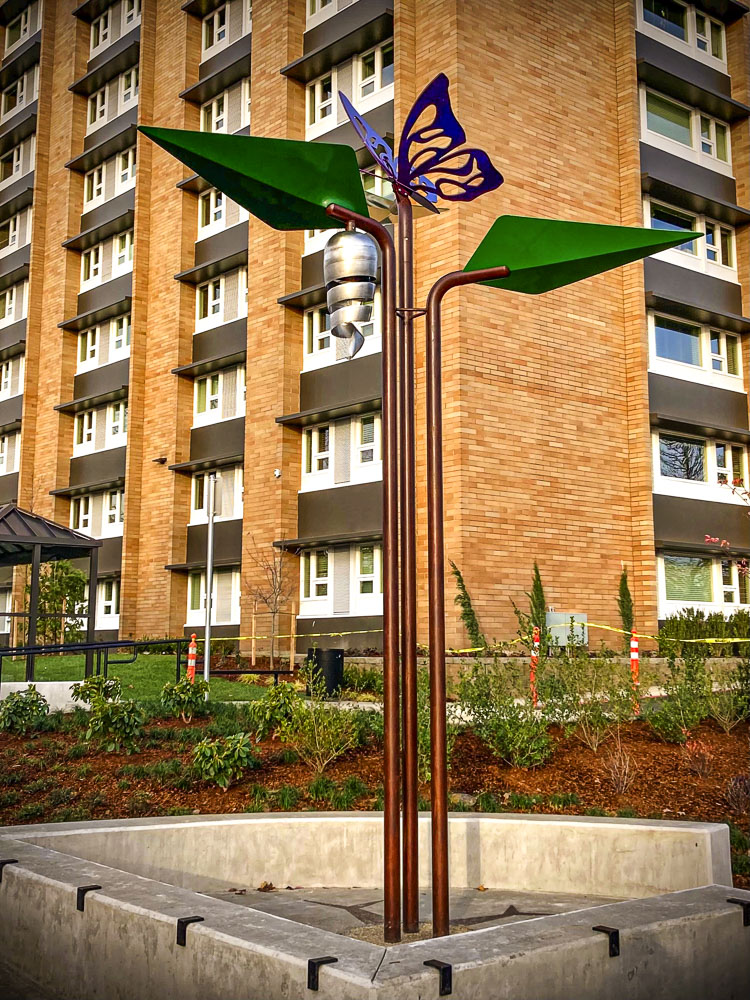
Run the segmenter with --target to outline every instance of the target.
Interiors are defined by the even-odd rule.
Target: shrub
[[[18,691],[10,693],[0,704],[0,730],[24,734],[30,729],[36,728],[45,718],[49,711],[49,705],[45,698],[37,689],[35,685],[31,684],[23,691]]]
[[[318,774],[309,784],[307,792],[310,798],[314,801],[318,801],[329,800],[336,788],[335,783],[329,778],[322,774]]]
[[[337,705],[326,701],[325,683],[320,675],[308,667],[302,672],[309,691],[308,703],[296,697],[290,704],[291,713],[279,726],[278,733],[282,741],[295,749],[301,760],[314,769],[316,774],[321,774],[329,764],[357,745],[357,727],[351,712],[344,711]]]
[[[277,731],[292,718],[294,706],[300,700],[291,684],[281,683],[264,689],[262,695],[248,706],[248,724],[250,729],[254,731],[258,742]]]
[[[384,717],[381,711],[360,709],[355,709],[350,714],[355,725],[357,744],[361,746],[377,746],[382,744],[384,739]]]
[[[160,700],[162,707],[175,717],[179,716],[185,724],[191,721],[194,715],[205,714],[207,710],[206,701],[209,691],[209,683],[202,678],[196,678],[192,683],[187,676],[174,683],[166,683],[162,689]]]
[[[27,803],[18,810],[16,817],[21,820],[35,819],[43,815],[45,807],[42,803]]]
[[[659,632],[659,655],[667,656],[673,653],[679,656],[689,648],[694,649],[698,655],[711,657],[731,655],[733,651],[732,639],[747,638],[750,634],[750,615],[747,610],[739,609],[727,618],[720,612],[711,613],[707,615],[701,610],[685,609],[678,613],[667,617]],[[697,642],[684,643],[684,640],[704,639],[709,637],[726,638],[726,643],[703,643]],[[738,648],[745,649],[744,643]]]
[[[487,812],[494,813],[503,811],[503,806],[494,793],[485,791],[479,794],[475,801],[475,809],[482,812]]]
[[[90,743],[95,737],[101,740],[106,750],[112,752],[124,748],[129,755],[137,749],[137,740],[141,734],[145,716],[143,709],[134,701],[111,701],[99,700],[93,704],[89,719],[89,724],[85,737],[86,741]]]
[[[487,642],[481,630],[472,601],[465,584],[462,574],[454,562],[450,560],[450,567],[456,581],[457,592],[454,598],[454,603],[461,609],[460,616],[461,620],[464,625],[471,647],[483,649],[487,647]]]
[[[459,697],[471,718],[471,728],[496,756],[510,765],[528,768],[543,764],[552,753],[552,744],[548,734],[546,721],[536,713],[530,703],[517,701],[512,694],[513,684],[509,673],[495,662],[491,667],[477,663],[470,672],[462,676],[459,687]]]
[[[745,663],[741,667],[722,663],[713,665],[711,673],[711,683],[708,690],[707,699],[708,714],[720,727],[725,733],[729,733],[733,728],[747,717],[750,706],[750,686],[747,682],[747,671]]]
[[[629,586],[627,568],[623,567],[619,581],[618,606],[622,627],[626,634],[623,637],[623,647],[626,652],[629,650],[631,635],[633,629],[634,617],[633,601]]]
[[[682,755],[689,770],[695,774],[702,777],[708,776],[713,768],[714,756],[707,744],[701,740],[695,739],[689,739],[682,747]]]
[[[660,707],[652,706],[646,717],[652,729],[664,742],[685,743],[690,734],[708,714],[708,698],[710,691],[710,682],[705,667],[705,658],[692,647],[686,647],[684,659],[679,662],[671,652],[669,659],[669,676],[665,684],[665,696]]]
[[[728,782],[725,788],[724,796],[726,803],[730,811],[739,815],[746,816],[750,813],[750,776],[743,774],[733,776]]]
[[[343,689],[360,693],[368,693],[383,696],[383,678],[382,671],[372,668],[362,668],[345,665],[343,675]]]
[[[73,700],[82,702],[89,705],[93,705],[100,701],[117,701],[121,695],[121,683],[118,677],[109,678],[102,675],[94,675],[81,682],[72,685],[71,694]]]
[[[283,786],[276,791],[276,800],[280,808],[285,812],[293,811],[296,807],[300,797],[300,792],[292,786]]]
[[[637,772],[637,767],[633,758],[622,746],[618,735],[616,744],[610,751],[604,765],[605,770],[613,789],[616,794],[624,794],[632,784]]]
[[[429,672],[427,668],[419,668],[417,675],[417,752],[418,774],[419,781],[426,782],[431,779],[431,749]],[[458,731],[458,727],[448,719],[446,723],[446,758],[448,771],[450,770],[455,741]],[[380,726],[385,721],[381,715]]]
[[[260,762],[253,752],[250,737],[244,733],[239,733],[232,736],[224,737],[212,740],[204,739],[193,748],[193,765],[198,775],[202,780],[212,782],[226,790],[234,779],[238,778],[245,769],[258,767]]]

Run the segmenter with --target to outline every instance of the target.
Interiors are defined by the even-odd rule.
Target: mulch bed
[[[210,814],[240,812],[261,807],[270,811],[282,808],[273,798],[263,801],[263,792],[291,785],[301,793],[296,809],[330,810],[331,803],[311,798],[309,788],[313,775],[301,762],[284,763],[280,742],[268,738],[255,748],[262,763],[226,791],[197,781],[182,789],[156,778],[124,775],[122,769],[134,765],[152,765],[177,758],[189,769],[192,749],[171,739],[158,739],[159,733],[185,727],[180,720],[153,720],[149,725],[151,746],[143,746],[137,754],[107,753],[92,747],[73,760],[68,755],[83,733],[0,734],[0,825],[75,819],[157,815],[180,811]],[[749,817],[732,811],[723,795],[731,777],[749,772],[748,724],[739,725],[727,736],[712,722],[704,723],[696,734],[710,754],[710,772],[702,777],[691,770],[682,747],[659,742],[645,724],[636,722],[621,728],[621,748],[630,755],[637,771],[627,792],[616,795],[606,767],[615,743],[611,740],[601,746],[596,754],[575,739],[552,731],[556,751],[543,767],[531,770],[509,767],[498,760],[471,732],[460,733],[456,741],[450,778],[451,792],[464,798],[491,791],[500,803],[518,809],[510,799],[515,794],[538,798],[526,811],[583,814],[598,810],[654,818],[731,822],[748,833]],[[325,775],[340,785],[351,775],[361,779],[369,789],[353,805],[358,810],[377,808],[382,779],[382,752],[378,747],[351,752],[330,766]],[[552,795],[576,796],[573,804],[557,808],[547,800]],[[750,876],[737,876],[734,884],[750,889]],[[208,720],[194,720],[192,727],[204,728]],[[429,799],[429,784],[420,790],[424,799]]]

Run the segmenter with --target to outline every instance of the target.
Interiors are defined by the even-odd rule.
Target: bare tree
[[[252,562],[259,571],[259,580],[250,589],[256,601],[267,608],[271,618],[270,641],[270,668],[274,669],[275,643],[279,616],[293,596],[296,586],[296,574],[292,572],[291,559],[284,545],[284,537],[279,546],[269,545],[269,551],[259,549],[253,537],[251,556]]]

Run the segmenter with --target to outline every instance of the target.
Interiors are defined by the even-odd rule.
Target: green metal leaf
[[[275,229],[290,230],[343,227],[343,223],[331,218],[324,210],[333,202],[367,217],[368,211],[355,153],[350,146],[327,143],[309,143],[298,141],[139,126],[141,132],[254,215]]]
[[[512,271],[507,278],[485,281],[485,285],[532,294],[539,294],[609,270],[700,237],[701,233],[671,232],[663,230],[605,225],[503,215],[495,221],[463,270],[468,271],[505,265]]]

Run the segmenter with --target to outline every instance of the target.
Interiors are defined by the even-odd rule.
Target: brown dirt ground
[[[615,794],[606,766],[615,743],[610,740],[594,753],[577,740],[552,731],[556,751],[543,767],[531,770],[510,767],[498,760],[472,733],[461,733],[456,740],[450,779],[452,793],[472,796],[487,790],[506,804],[512,793],[543,797],[526,811],[583,814],[593,809],[656,818],[731,822],[748,832],[750,817],[732,811],[723,796],[729,779],[750,769],[748,724],[739,725],[727,736],[712,722],[704,723],[695,736],[707,746],[711,769],[705,777],[692,772],[682,747],[658,742],[645,724],[636,722],[621,728],[621,746],[631,757],[637,772],[627,792]],[[151,765],[177,757],[189,767],[192,749],[171,741],[130,754],[107,753],[93,747],[77,760],[66,756],[80,734],[59,733],[19,736],[2,733],[0,737],[0,825],[72,819],[159,815],[178,810],[209,814],[239,812],[249,809],[259,786],[269,791],[292,785],[302,793],[296,809],[331,809],[329,802],[312,800],[307,790],[313,775],[302,762],[283,763],[279,756],[284,747],[271,738],[256,746],[262,764],[225,791],[196,780],[189,789],[178,789],[153,778],[124,777],[120,769],[128,765]],[[382,753],[378,747],[351,752],[329,767],[327,775],[338,784],[356,774],[370,791],[356,800],[355,809],[374,809],[382,777]],[[545,799],[552,794],[576,794],[576,804],[556,809]],[[147,726],[151,731],[184,728],[180,720],[154,720]],[[750,888],[750,876],[735,876],[735,885]],[[271,799],[261,808],[278,811],[279,806]],[[429,784],[420,788],[423,799],[429,799]],[[206,720],[195,720],[191,726],[204,727]]]

